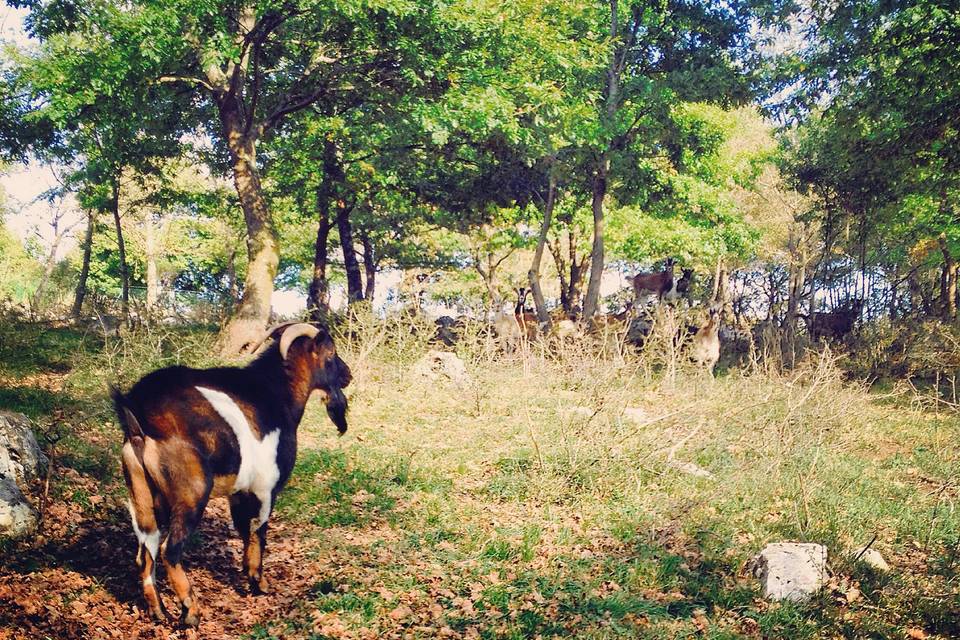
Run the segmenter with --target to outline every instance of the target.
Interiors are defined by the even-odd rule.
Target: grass
[[[302,425],[298,466],[278,505],[278,518],[298,525],[311,553],[330,560],[331,575],[319,576],[309,599],[281,621],[251,630],[250,637],[419,637],[740,638],[906,637],[909,630],[944,639],[960,632],[957,578],[960,519],[956,508],[959,422],[954,414],[925,412],[847,381],[829,357],[814,355],[789,375],[732,369],[715,379],[644,356],[599,357],[593,348],[569,347],[559,354],[531,350],[510,356],[496,355],[481,335],[457,348],[473,379],[466,388],[413,378],[409,369],[426,347],[423,336],[366,319],[345,329],[338,345],[355,373],[348,435],[339,439],[318,403],[310,405]],[[174,362],[209,364],[210,333],[164,330],[106,344],[65,332],[60,345],[74,356],[57,360],[80,425],[62,444],[65,464],[110,484],[120,482],[107,468],[116,441],[102,389],[108,379],[127,384],[149,369]],[[832,577],[824,593],[807,605],[779,605],[763,601],[745,565],[765,543],[783,540],[820,542],[828,547]],[[895,570],[878,576],[848,554],[871,540]],[[54,362],[46,346],[37,363],[3,363],[0,376],[37,373]],[[40,419],[56,409],[40,396],[18,395],[16,404]],[[678,470],[676,462],[693,462],[713,477],[695,477]],[[44,344],[58,344],[55,331]],[[84,495],[66,496],[83,505]]]

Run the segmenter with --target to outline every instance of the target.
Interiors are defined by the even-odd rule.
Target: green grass
[[[588,638],[875,638],[904,637],[908,628],[945,638],[960,633],[957,571],[960,566],[960,513],[957,509],[960,423],[955,415],[918,412],[907,401],[877,400],[825,360],[814,359],[784,377],[734,369],[714,380],[682,369],[674,375],[641,359],[604,360],[576,347],[548,358],[534,353],[504,359],[474,345],[459,347],[474,381],[466,388],[413,379],[409,367],[425,347],[423,338],[397,328],[395,337],[370,322],[340,341],[341,353],[354,368],[349,432],[339,439],[318,402],[310,404],[300,431],[300,453],[294,475],[279,501],[277,518],[296,523],[309,550],[332,567],[306,602],[275,625],[252,630],[249,637],[322,637],[313,625],[317,615],[337,620],[347,637],[380,637],[405,631],[412,637],[439,637],[441,630],[481,638],[575,637]],[[106,379],[128,382],[149,369],[175,362],[204,365],[210,362],[211,334],[163,331],[97,347],[69,333],[44,343],[76,347],[65,382],[69,400],[21,391],[7,397],[39,419],[71,402],[80,426],[62,441],[63,463],[106,484],[117,486],[113,426],[102,388]],[[834,579],[822,595],[805,606],[764,603],[745,564],[766,543],[785,539],[827,544]],[[870,540],[895,569],[880,576],[847,555]],[[694,462],[714,477],[696,478],[675,469],[673,461]],[[46,346],[36,365],[21,362],[13,368],[37,373],[54,361]],[[639,422],[623,412],[629,406],[644,417]],[[82,505],[85,495],[65,496]]]

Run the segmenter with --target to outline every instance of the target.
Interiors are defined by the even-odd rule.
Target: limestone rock
[[[676,460],[669,460],[667,464],[669,467],[688,475],[704,478],[714,478],[713,474],[709,471],[692,462],[688,462]]]
[[[824,582],[826,573],[827,549],[822,544],[782,542],[768,544],[754,560],[755,574],[760,578],[764,597],[774,600],[784,600],[799,602],[807,600],[821,588]]]
[[[0,537],[19,538],[32,534],[36,529],[38,517],[36,512],[27,500],[13,479],[7,476],[0,476]]]
[[[413,367],[413,373],[431,380],[436,380],[445,377],[461,387],[470,384],[471,379],[462,360],[453,353],[435,350],[429,350]]]
[[[46,467],[47,460],[40,448],[32,429],[30,420],[21,414],[4,411],[0,411],[0,477],[9,477],[18,482],[22,482],[39,477]]]
[[[870,548],[865,550],[861,547],[852,554],[853,559],[859,556],[859,560],[876,571],[882,573],[890,572],[891,568],[878,550]]]
[[[31,427],[30,420],[21,414],[0,411],[0,536],[5,537],[17,538],[29,535],[36,529],[38,518],[37,514],[18,485],[41,475],[47,464],[46,458],[41,451]]]

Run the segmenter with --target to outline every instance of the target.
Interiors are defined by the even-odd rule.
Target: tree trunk
[[[79,319],[81,314],[84,300],[86,295],[92,248],[92,242],[95,224],[95,217],[94,212],[91,208],[87,213],[88,222],[83,245],[83,255],[82,264],[75,293],[75,297],[71,314],[74,319]]]
[[[941,308],[945,318],[955,318],[957,309],[956,304],[957,293],[956,272],[956,262],[952,255],[946,242],[945,236],[941,235],[939,239],[939,244],[944,260],[944,264],[941,282]]]
[[[593,183],[592,201],[593,223],[593,242],[592,246],[590,276],[583,306],[583,316],[586,321],[591,320],[598,310],[599,296],[604,266],[604,246],[603,242],[604,224],[603,202],[607,189],[607,174],[609,167],[609,160],[605,153],[598,162]]]
[[[144,221],[145,227],[146,283],[146,320],[149,323],[156,310],[159,299],[159,280],[157,263],[156,236],[155,224],[149,213]]]
[[[318,228],[315,243],[313,273],[309,289],[307,305],[312,319],[319,322],[329,309],[328,284],[326,273],[328,258],[328,239],[330,228],[329,205],[329,199],[322,189],[318,189],[317,199],[318,221]]]
[[[349,218],[352,207],[340,202],[338,207],[337,218],[337,225],[343,256],[347,282],[348,305],[363,299],[363,291],[361,271],[354,246],[352,230]]]
[[[363,249],[363,257],[365,280],[364,299],[372,304],[373,299],[375,292],[377,265],[371,240],[366,232],[362,232],[360,236]]]
[[[256,140],[254,132],[245,132],[242,114],[242,107],[236,98],[226,98],[218,101],[219,114],[229,150],[235,186],[243,212],[247,231],[248,266],[241,299],[221,335],[221,349],[226,354],[236,354],[259,341],[270,318],[273,283],[279,264],[279,246],[270,211],[263,194],[256,162]]]
[[[543,211],[543,220],[532,264],[528,272],[529,285],[534,297],[538,321],[545,332],[549,332],[551,328],[551,322],[540,283],[540,268],[550,226],[556,197],[556,179],[550,175],[547,197]]]
[[[118,254],[121,283],[121,312],[125,322],[129,324],[130,320],[129,307],[129,288],[130,284],[129,269],[127,264],[124,239],[121,225],[119,200],[120,202],[120,189],[119,176],[116,176],[112,185],[112,192],[110,206],[114,221],[118,247]]]

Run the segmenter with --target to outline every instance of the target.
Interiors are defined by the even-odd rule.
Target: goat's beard
[[[340,435],[343,435],[347,430],[348,426],[346,416],[348,405],[346,397],[340,388],[332,388],[326,395],[325,403],[328,416],[337,428]]]

